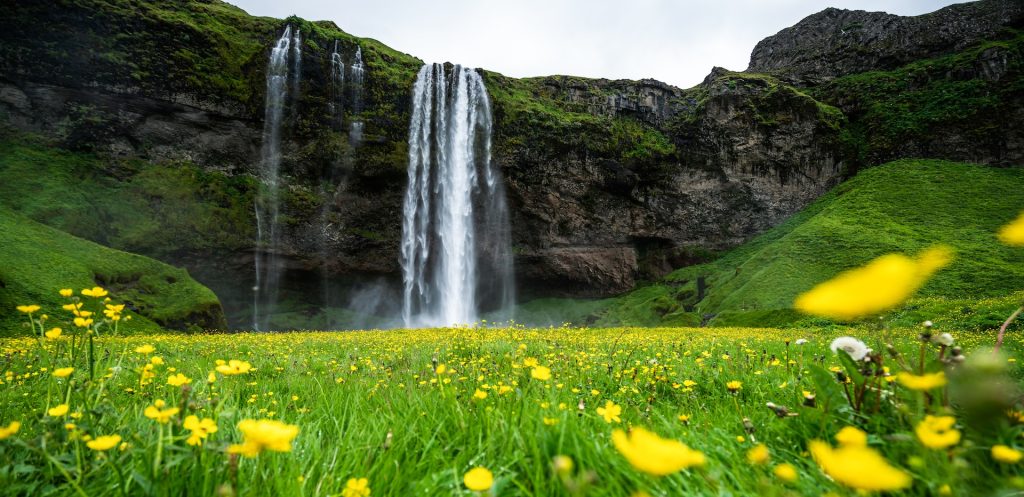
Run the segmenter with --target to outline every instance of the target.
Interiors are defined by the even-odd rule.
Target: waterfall
[[[253,311],[253,328],[259,330],[269,328],[269,316],[277,302],[282,265],[279,256],[281,236],[279,222],[280,207],[279,186],[281,155],[281,134],[284,111],[287,104],[289,91],[293,103],[298,96],[301,52],[299,30],[292,31],[291,26],[287,26],[284,32],[271,51],[266,71],[266,91],[264,125],[259,173],[262,185],[254,204],[257,233]],[[291,80],[289,85],[289,58],[292,63]]]
[[[363,83],[365,72],[365,68],[362,55],[361,47],[357,47],[351,67],[351,81],[352,95],[351,104],[353,113],[357,114],[363,111]],[[362,141],[363,129],[363,122],[357,119],[351,123],[349,136],[351,144],[357,144]]]
[[[339,42],[335,39],[333,50],[330,57],[331,63],[331,70],[330,74],[331,86],[331,100],[328,104],[332,114],[336,121],[336,124],[340,125],[344,111],[345,65],[338,50]]]
[[[491,110],[483,80],[475,71],[456,65],[447,75],[444,65],[432,64],[421,67],[414,86],[409,141],[408,184],[404,200],[401,257],[403,273],[403,321],[405,326],[444,326],[475,323],[478,319],[481,302],[507,310],[513,299],[508,217],[501,178],[491,162]]]

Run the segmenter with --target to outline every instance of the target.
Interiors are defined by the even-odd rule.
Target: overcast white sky
[[[308,0],[227,0],[254,15],[283,18],[293,14],[309,20],[330,20],[352,35],[377,39],[395,49],[431,62],[454,62],[520,77],[560,74],[617,79],[653,78],[685,88],[699,83],[715,65],[734,70],[745,70],[753,46],[761,39],[829,6],[910,15],[923,14],[957,2],[948,0],[731,0],[705,1],[683,0]]]

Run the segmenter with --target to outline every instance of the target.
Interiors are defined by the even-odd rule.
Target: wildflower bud
[[[813,408],[817,407],[816,406],[816,396],[812,394],[809,394],[804,396],[803,406]]]
[[[797,416],[797,413],[791,413],[788,407],[780,405],[777,405],[771,402],[765,403],[768,408],[772,410],[777,417],[782,418]]]
[[[752,422],[749,418],[745,417],[744,417],[742,421],[744,428],[745,432],[749,434],[753,434],[755,432],[755,428]]]
[[[219,486],[216,491],[216,495],[219,497],[234,497],[236,494],[233,488],[230,483],[224,483]]]
[[[835,373],[838,381],[841,383],[846,383],[847,378],[846,374],[842,371],[839,371]]]
[[[389,430],[386,435],[384,443],[382,445],[382,449],[385,450],[389,450],[392,444],[393,436],[393,432]]]
[[[962,356],[962,348],[958,346],[954,346],[950,350],[951,355],[955,357]]]

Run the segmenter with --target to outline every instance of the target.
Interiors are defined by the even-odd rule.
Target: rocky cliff
[[[246,313],[255,237],[251,217],[262,128],[265,66],[270,48],[287,23],[304,32],[300,103],[287,117],[283,149],[285,242],[281,250],[290,268],[285,282],[294,316],[309,316],[331,289],[340,300],[356,298],[372,282],[397,280],[411,85],[421,61],[371,40],[353,37],[330,23],[256,18],[218,0],[64,0],[57,5],[15,0],[0,21],[0,115],[13,142],[24,132],[45,136],[49,146],[83,154],[100,166],[66,173],[59,204],[43,208],[12,192],[0,202],[83,237],[185,266],[220,295],[235,326]],[[759,44],[745,74],[717,68],[698,86],[685,90],[655,81],[614,81],[564,77],[517,79],[483,71],[495,113],[495,156],[508,185],[517,278],[523,296],[606,296],[632,289],[638,280],[654,278],[738,244],[787,218],[842,179],[846,172],[884,156],[938,152],[939,140],[905,149],[889,135],[881,146],[865,126],[871,105],[839,81],[845,73],[902,66],[903,47],[871,41],[909,22],[892,16],[829,10],[805,21]],[[956,25],[939,41],[922,41],[923,50],[907,50],[907,61],[968,47],[1018,21],[1011,2],[983,1],[988,18],[959,6],[929,22]],[[360,47],[367,66],[363,105],[332,118],[329,50],[337,41],[347,63]],[[824,57],[800,58],[808,30],[826,47],[868,46],[876,54],[837,66],[816,67]],[[77,196],[113,192],[123,201],[101,204],[109,224],[84,226],[65,214]],[[1018,82],[1019,52],[1012,52],[999,79],[1007,96]],[[874,37],[849,41],[837,26],[861,18]],[[29,186],[33,179],[2,170],[5,181]],[[353,122],[363,123],[361,140],[349,139]],[[96,185],[91,192],[74,179],[85,176]],[[939,117],[928,124],[940,128],[951,119]],[[918,36],[902,27],[898,39]],[[1019,113],[1003,117],[1020,123]]]

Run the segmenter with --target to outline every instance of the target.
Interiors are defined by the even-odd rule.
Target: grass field
[[[978,348],[994,341],[988,333],[955,336],[968,358],[963,364],[951,360],[952,349],[918,341],[918,330],[846,329],[880,352],[889,341],[899,353],[878,355],[894,376],[900,370],[941,369],[940,352],[950,371],[949,385],[925,392],[910,390],[892,376],[873,379],[878,398],[854,409],[846,399],[857,386],[836,381],[845,363],[828,348],[836,332],[728,328],[706,329],[464,328],[391,331],[213,335],[100,336],[90,343],[67,333],[56,339],[17,338],[0,340],[0,430],[17,420],[21,429],[0,441],[0,487],[6,495],[361,495],[357,479],[365,477],[372,496],[474,495],[462,477],[473,467],[484,467],[494,475],[490,495],[780,495],[855,494],[827,476],[807,451],[812,440],[829,441],[845,426],[856,426],[868,433],[867,445],[912,480],[905,495],[977,495],[1023,488],[1019,465],[993,461],[991,446],[1022,447],[1019,397],[973,395],[978,384],[1020,384],[1020,342],[1012,336],[998,361]],[[656,477],[631,464],[612,440],[614,431],[641,428],[703,453],[704,463]],[[957,402],[960,442],[940,450],[925,448],[914,429],[927,413],[944,414],[950,402]],[[283,427],[244,436],[236,426],[243,420],[272,419],[299,427],[293,440]],[[198,445],[189,445],[191,415],[211,419],[217,429]],[[851,455],[843,464],[856,472],[880,471]],[[232,444],[265,449],[253,458],[232,454]],[[235,375],[229,365],[216,362],[235,359],[251,364],[249,371]],[[287,452],[275,452],[255,438],[275,436]],[[121,437],[103,451],[88,446],[109,434]],[[641,459],[669,454],[641,446]],[[785,406],[792,415],[781,417],[765,404]],[[56,367],[75,367],[68,377],[55,377]],[[192,382],[168,384],[179,373]]]

